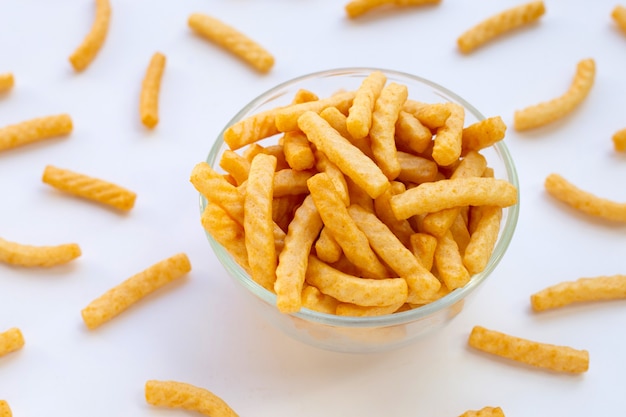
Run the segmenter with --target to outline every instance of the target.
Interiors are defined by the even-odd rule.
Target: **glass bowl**
[[[228,273],[249,297],[261,316],[274,326],[293,338],[312,346],[333,351],[357,353],[377,352],[403,347],[444,326],[462,311],[465,299],[477,289],[493,272],[505,253],[513,236],[519,213],[519,203],[503,210],[500,233],[492,255],[486,267],[481,273],[475,274],[465,286],[454,290],[438,300],[414,309],[377,317],[349,317],[326,314],[303,308],[298,313],[287,314],[279,312],[276,306],[276,295],[256,283],[233,259],[226,250],[207,233],[208,240],[217,257]],[[220,156],[229,147],[224,143],[223,134],[227,127],[253,114],[279,106],[289,104],[298,90],[307,89],[323,98],[341,90],[356,90],[366,76],[376,70],[382,71],[387,77],[388,82],[397,82],[408,86],[408,98],[428,103],[456,102],[465,108],[465,126],[484,119],[483,115],[474,107],[456,94],[433,82],[414,75],[381,68],[344,68],[323,71],[301,76],[280,84],[257,97],[236,114],[226,125],[214,143],[206,160],[218,172]],[[507,180],[519,189],[517,174],[512,158],[505,144],[501,141],[481,151],[494,171],[495,177]],[[200,209],[204,211],[207,201],[200,195]]]

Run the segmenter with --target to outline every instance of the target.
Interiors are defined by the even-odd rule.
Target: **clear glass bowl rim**
[[[482,272],[474,275],[468,284],[451,292],[438,300],[417,308],[388,315],[369,317],[354,317],[331,315],[304,308],[290,315],[306,321],[336,327],[383,327],[400,325],[420,320],[440,311],[450,307],[467,296],[483,282],[497,266],[504,255],[512,239],[519,215],[519,182],[517,172],[512,157],[504,141],[499,141],[493,147],[504,163],[507,178],[518,190],[518,203],[507,208],[506,221],[488,264]],[[374,67],[345,67],[314,72],[293,78],[279,84],[260,94],[239,111],[223,128],[211,148],[206,160],[209,165],[214,166],[220,153],[220,149],[223,145],[223,135],[227,128],[247,115],[252,110],[271,100],[284,90],[303,81],[321,78],[348,76],[365,76],[374,71],[381,71],[393,79],[408,79],[428,86],[465,107],[479,121],[485,119],[484,115],[464,99],[450,90],[434,82],[416,75],[400,71]],[[241,285],[267,304],[275,308],[277,296],[253,281],[248,275],[233,259],[230,255],[210,234],[206,233],[207,238],[218,259],[227,270]],[[200,212],[204,210],[207,202],[204,196],[200,193]],[[277,314],[282,314],[276,309]]]

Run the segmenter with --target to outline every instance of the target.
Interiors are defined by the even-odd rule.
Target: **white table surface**
[[[456,50],[456,38],[471,25],[520,1],[477,2],[445,0],[438,6],[371,15],[350,22],[344,14],[344,2],[333,0],[214,1],[112,0],[112,19],[108,39],[92,65],[81,74],[74,73],[67,58],[91,27],[94,9],[92,0],[4,0],[0,2],[0,72],[12,71],[17,79],[15,89],[0,98],[0,126],[46,115],[69,112],[75,123],[72,135],[0,153],[0,237],[36,245],[78,242],[84,255],[69,265],[46,270],[0,266],[0,331],[19,326],[27,343],[22,350],[0,358],[0,397],[9,401],[15,416],[184,416],[189,412],[157,409],[146,404],[142,390],[147,379],[173,379],[208,388],[224,398],[241,416],[361,416],[425,416],[450,417],[488,405],[501,406],[507,416],[552,415],[564,416],[621,415],[626,409],[625,303],[620,301],[574,307],[537,315],[529,309],[529,294],[556,282],[584,277],[624,273],[625,226],[583,217],[551,199],[542,188],[545,177],[554,171],[603,197],[625,202],[626,157],[613,151],[611,134],[626,126],[626,36],[619,32],[609,16],[615,2],[546,1],[547,12],[538,24],[502,38],[466,57]],[[445,329],[403,349],[380,354],[350,355],[318,350],[288,338],[256,317],[211,251],[199,222],[197,193],[188,181],[191,168],[205,157],[221,127],[244,104],[273,85],[299,75],[330,67],[373,66],[415,73],[450,88],[489,116],[500,115],[510,127],[505,140],[516,162],[520,180],[521,210],[516,234],[501,264],[460,315]],[[465,346],[470,329],[477,324],[527,338],[590,350],[590,370],[581,376],[564,375],[532,369],[478,354]],[[101,328],[88,332],[79,311],[105,290],[162,259],[179,252],[188,253],[193,269],[185,279],[152,295]],[[578,61],[589,56],[597,61],[596,83],[586,101],[566,119],[526,134],[513,131],[513,111],[563,94],[569,86]],[[116,182],[139,193],[135,208],[126,215],[61,194],[40,181],[47,163]],[[277,57],[271,73],[262,76],[228,54],[193,35],[185,22],[193,11],[214,15],[256,39]],[[148,60],[157,49],[168,57],[160,99],[160,124],[151,132],[138,119],[138,94]]]

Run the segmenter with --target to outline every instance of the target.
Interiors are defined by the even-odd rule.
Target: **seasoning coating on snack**
[[[95,17],[90,31],[86,36],[83,41],[72,54],[68,59],[76,71],[82,71],[87,68],[94,59],[102,47],[106,39],[110,23],[111,7],[109,0],[95,0],[96,4],[96,8]]]
[[[50,138],[67,135],[72,132],[73,126],[71,117],[67,114],[60,114],[58,115],[48,116],[32,119],[0,128],[0,151],[6,150]]]
[[[587,278],[583,278],[573,281],[565,281],[545,288],[531,295],[531,305],[534,311],[542,311],[550,309],[563,307],[575,303],[621,299],[626,299],[626,275],[614,275],[612,276],[602,276]]]

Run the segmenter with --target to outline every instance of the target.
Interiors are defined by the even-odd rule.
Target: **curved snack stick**
[[[329,107],[335,107],[343,113],[348,111],[349,107],[352,105],[355,94],[356,93],[352,91],[338,93],[323,99],[302,103],[294,104],[277,109],[275,120],[275,124],[279,131],[284,132],[298,130],[300,116],[307,112],[312,112],[319,113]]]
[[[541,311],[566,306],[573,303],[595,301],[622,299],[626,299],[626,275],[615,275],[613,276],[602,276],[590,278],[581,278],[575,281],[569,281],[560,283],[546,288],[532,295],[531,296],[531,305],[534,311]]]
[[[0,238],[0,261],[13,265],[28,267],[50,267],[67,263],[75,259],[81,255],[81,251],[80,246],[74,243],[51,246],[39,246],[25,245],[13,242],[10,242]]]
[[[274,58],[269,52],[256,42],[244,34],[216,18],[206,15],[198,13],[194,13],[189,17],[188,22],[189,27],[203,37],[227,50],[237,56],[262,73],[268,73],[274,64]]]
[[[220,245],[222,245],[233,258],[243,269],[249,272],[249,268],[247,251],[245,243],[243,226],[232,218],[225,209],[213,202],[209,201],[201,216],[201,222],[206,232],[210,234]]]
[[[94,329],[122,313],[144,297],[171,282],[183,276],[192,269],[188,258],[184,253],[180,253],[157,263],[136,274],[109,290],[93,301],[81,311],[82,318],[89,329]]]
[[[585,350],[579,350],[569,347],[537,342],[524,339],[484,328],[476,325],[472,330],[468,342],[471,347],[488,353],[537,367],[548,369],[559,372],[578,373],[586,372],[589,367],[589,353]]]
[[[0,417],[12,417],[12,412],[8,403],[4,400],[0,400]]]
[[[437,129],[433,142],[432,158],[441,166],[449,166],[458,160],[462,152],[462,135],[465,116],[465,112],[464,107],[458,104],[450,102],[448,106],[450,109],[450,115],[446,120],[443,126]]]
[[[488,406],[478,410],[469,410],[465,412],[458,417],[505,417],[503,410],[499,407],[492,407]]]
[[[619,222],[626,222],[626,203],[620,203],[599,197],[578,188],[561,176],[557,174],[553,173],[546,178],[544,185],[547,192],[553,197],[586,214],[606,219],[607,220]]]
[[[360,16],[374,9],[385,5],[400,6],[418,6],[428,4],[438,4],[442,0],[352,0],[344,6],[348,17],[352,19]]]
[[[475,274],[481,272],[486,266],[490,258],[498,238],[502,216],[502,208],[493,206],[482,206],[480,220],[478,220],[476,228],[471,235],[463,256],[463,263],[471,274]]]
[[[434,261],[442,281],[447,289],[452,290],[463,287],[469,282],[471,278],[470,274],[463,264],[462,257],[457,243],[454,239],[450,230],[437,239],[437,243],[434,254]]]
[[[376,101],[382,90],[387,80],[386,75],[380,71],[372,71],[362,82],[356,92],[352,105],[349,110],[346,123],[347,130],[354,139],[360,139],[367,136],[372,123],[372,114]]]
[[[507,127],[500,116],[494,116],[472,124],[464,128],[462,132],[462,154],[465,155],[471,151],[478,151],[484,148],[491,146],[504,138]]]
[[[626,34],[626,7],[625,7],[621,5],[616,5],[611,14],[611,16],[615,22],[623,33]]]
[[[395,195],[390,199],[391,208],[398,219],[405,219],[417,214],[430,213],[453,207],[472,205],[490,205],[502,207],[511,206],[517,202],[517,188],[506,180],[478,177],[445,179],[430,183],[423,183],[400,194]]]
[[[545,7],[543,1],[533,1],[501,12],[486,19],[477,25],[471,28],[461,35],[456,41],[461,52],[467,54],[479,47],[504,33],[529,24],[542,16],[545,12]]]
[[[236,150],[265,138],[270,137],[280,132],[275,123],[275,118],[279,108],[274,108],[269,110],[254,114],[228,127],[224,132],[223,136],[225,143],[229,146],[231,150]]]
[[[159,105],[159,96],[161,81],[166,62],[166,56],[158,52],[152,56],[144,78],[142,84],[142,88],[140,98],[140,115],[142,123],[149,128],[153,128],[158,124],[159,118],[158,103]]]
[[[136,198],[135,193],[120,186],[106,181],[52,166],[48,165],[45,169],[42,177],[42,181],[58,189],[77,196],[111,206],[120,210],[128,211],[133,208]]]
[[[22,334],[19,328],[10,328],[10,329],[0,333],[0,357],[12,352],[16,351],[20,349],[24,346],[25,342]]]
[[[523,131],[539,127],[550,123],[561,118],[575,109],[588,95],[594,83],[595,75],[595,61],[592,59],[585,59],[578,62],[576,73],[572,83],[567,92],[561,96],[546,102],[540,103],[515,112],[514,115],[514,128],[518,131]]]
[[[12,89],[14,85],[14,77],[12,73],[2,73],[4,74],[0,74],[0,93],[3,93],[8,91]]]
[[[362,278],[350,275],[333,268],[318,259],[314,255],[310,255],[306,272],[306,280],[309,285],[313,285],[323,293],[331,296],[340,301],[367,307],[378,307],[405,303],[407,298],[408,290],[406,281],[401,278],[386,278],[374,279]]]
[[[228,404],[215,394],[205,389],[182,382],[172,381],[168,381],[148,380],[145,385],[145,396],[147,403],[155,406],[162,407],[181,408],[187,410],[196,411],[204,415],[212,417],[239,417]]]
[[[78,47],[68,59],[76,71],[83,71],[94,59],[104,43],[108,32],[111,12],[111,8],[109,0],[96,0],[96,11],[94,20],[90,31]]]
[[[626,128],[618,131],[612,136],[612,140],[615,151],[620,152],[625,152],[626,150]]]
[[[60,114],[32,119],[15,124],[0,128],[0,151],[11,149],[20,146],[50,138],[67,135],[72,132],[73,126],[72,120],[70,116],[66,114]]]

